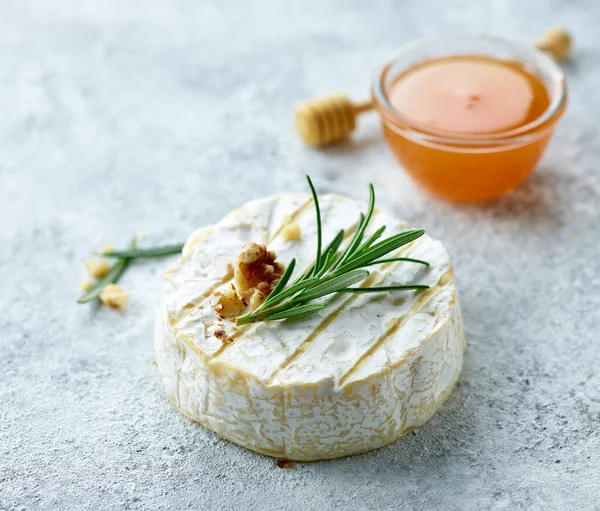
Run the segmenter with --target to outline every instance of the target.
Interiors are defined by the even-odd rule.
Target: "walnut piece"
[[[263,302],[266,298],[266,295],[262,293],[259,289],[255,289],[252,295],[249,300],[249,305],[252,311],[255,311]]]
[[[104,304],[117,309],[123,308],[127,305],[128,299],[126,294],[123,289],[119,285],[115,284],[107,284],[102,290],[99,296],[100,299]]]
[[[218,330],[214,333],[214,336],[223,342],[228,343],[234,342],[233,341],[233,339],[227,335],[226,331],[222,329]]]
[[[254,294],[257,288],[263,296],[262,301],[271,292],[281,277],[284,271],[284,266],[276,261],[276,254],[266,249],[265,245],[260,245],[256,243],[247,243],[242,248],[238,256],[234,270],[234,281],[236,290],[238,295],[242,300],[247,302]]]
[[[241,249],[233,268],[234,282],[232,286],[221,293],[215,309],[221,318],[233,318],[241,315],[249,308],[254,311],[261,305],[279,281],[285,270],[284,266],[276,260],[276,253],[268,251],[265,245],[254,243],[246,243]]]
[[[246,243],[242,248],[238,256],[238,261],[242,263],[249,264],[254,263],[258,261],[262,261],[264,259],[267,252],[265,246],[254,243]]]
[[[94,278],[101,278],[105,276],[110,270],[110,265],[106,259],[91,259],[86,262],[85,266],[90,276]]]
[[[245,309],[246,305],[240,298],[236,292],[235,288],[232,286],[224,290],[220,297],[219,301],[215,307],[215,309],[221,318],[233,318],[242,314]]]
[[[292,461],[285,459],[279,459],[277,460],[276,461],[276,466],[283,469],[290,468],[292,467],[293,463]]]

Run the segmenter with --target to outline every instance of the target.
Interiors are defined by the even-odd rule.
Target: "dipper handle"
[[[300,137],[309,145],[317,148],[326,146],[344,139],[355,129],[357,116],[364,112],[371,110],[374,106],[370,100],[354,103],[345,94],[335,94],[309,100],[302,103],[295,109],[295,124]]]
[[[537,48],[547,53],[558,62],[562,62],[568,59],[571,55],[573,46],[572,39],[569,33],[563,29],[557,28],[551,28],[545,32],[543,37],[536,45]]]

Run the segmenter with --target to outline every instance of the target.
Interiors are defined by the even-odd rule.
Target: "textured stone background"
[[[432,1],[404,2],[158,1],[2,0],[0,7],[0,509],[340,509],[600,509],[600,257],[600,160],[598,75],[600,4],[593,1]],[[150,244],[183,240],[192,229],[214,221],[244,200],[287,190],[306,191],[302,176],[309,171],[322,192],[333,191],[364,198],[369,179],[377,186],[380,205],[443,239],[454,257],[463,305],[468,344],[464,376],[449,402],[427,425],[393,445],[360,457],[276,469],[272,460],[237,447],[183,418],[167,401],[152,365],[151,335],[164,261],[134,265],[122,281],[131,294],[131,307],[124,313],[75,304],[87,254],[108,241],[123,247],[134,233],[147,232]],[[571,95],[570,108],[539,171],[513,194],[483,206],[456,206],[433,199],[407,181],[382,142],[375,117],[363,121],[355,141],[319,154],[302,146],[290,128],[293,104],[316,94],[344,89],[358,97],[366,93],[372,69],[396,47],[415,37],[442,33],[485,32],[520,39],[533,39],[551,25],[565,25],[576,34],[577,55],[567,71]]]

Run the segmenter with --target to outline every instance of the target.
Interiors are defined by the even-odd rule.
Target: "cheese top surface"
[[[296,257],[296,275],[308,268],[314,261],[317,231],[313,201],[308,194],[289,194],[253,201],[230,213],[220,223],[195,231],[187,241],[182,256],[165,274],[164,322],[171,333],[213,368],[219,366],[254,380],[265,387],[327,384],[335,389],[366,381],[390,367],[399,365],[424,342],[447,322],[451,315],[456,293],[452,267],[448,254],[441,243],[425,235],[386,257],[410,257],[429,261],[430,267],[408,262],[397,262],[368,267],[371,276],[358,286],[384,286],[410,284],[426,284],[431,288],[424,291],[399,291],[363,294],[339,294],[323,298],[326,308],[301,319],[265,322],[236,327],[234,319],[221,319],[214,308],[221,290],[233,283],[233,265],[242,245],[248,242],[263,243],[278,255],[277,260],[286,265]],[[337,195],[320,196],[324,246],[342,229],[346,230],[346,244],[357,226],[359,213],[366,210],[366,205]],[[410,229],[408,225],[376,210],[366,236],[382,225],[387,225],[384,237]],[[290,217],[300,225],[300,239],[287,240],[281,235],[284,224]],[[224,329],[233,342],[225,342],[214,333]]]

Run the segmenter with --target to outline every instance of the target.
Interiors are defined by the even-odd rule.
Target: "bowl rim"
[[[566,104],[567,92],[564,72],[556,62],[547,54],[531,45],[510,41],[500,37],[485,35],[442,35],[416,39],[402,46],[381,66],[377,68],[372,78],[371,93],[374,105],[381,113],[383,122],[391,120],[394,125],[389,127],[403,136],[427,143],[441,144],[478,145],[526,143],[545,134],[547,129],[537,130],[547,123],[550,130],[562,113]],[[527,124],[502,132],[487,134],[462,134],[431,128],[423,125],[403,115],[391,104],[386,90],[385,81],[390,68],[400,59],[413,51],[445,41],[447,40],[473,41],[474,45],[481,42],[499,45],[507,53],[506,58],[514,57],[518,62],[519,56],[528,55],[533,62],[526,61],[537,71],[543,71],[551,77],[551,88],[547,88],[550,98],[550,104],[540,116]],[[467,52],[440,52],[440,56],[461,55],[495,55],[491,52],[473,50],[471,54]],[[409,65],[402,70],[410,69]]]

